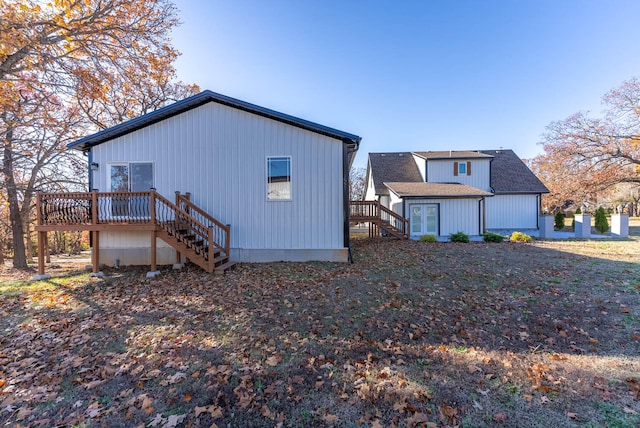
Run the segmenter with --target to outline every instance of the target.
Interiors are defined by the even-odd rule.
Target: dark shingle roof
[[[512,150],[504,149],[498,150],[482,150],[481,152],[488,155],[494,156],[491,166],[491,185],[496,194],[531,193],[550,193],[547,188]]]
[[[207,90],[152,112],[80,139],[71,143],[66,147],[85,151],[94,146],[129,133],[210,102],[214,102],[295,126],[343,141],[346,144],[354,145],[357,150],[361,137],[289,115],[252,104]]]
[[[476,151],[454,151],[429,151],[413,152],[417,155],[423,158],[428,159],[435,160],[444,159],[458,159],[481,158],[488,158],[492,156]]]
[[[375,189],[375,193],[381,195],[388,195],[389,191],[383,182],[422,182],[423,180],[421,175],[411,153],[409,152],[396,152],[394,153],[369,153],[369,158],[370,172],[373,176]]]
[[[444,183],[416,182],[409,183],[405,182],[386,182],[383,184],[400,197],[441,197],[445,198],[466,197],[479,197],[494,196],[489,192],[470,186],[458,183]]]

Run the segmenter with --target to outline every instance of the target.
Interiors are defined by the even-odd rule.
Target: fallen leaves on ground
[[[108,271],[102,280],[71,272],[47,282],[0,294],[0,424],[40,426],[81,424],[172,427],[183,426],[393,426],[438,427],[487,423],[524,426],[566,426],[573,422],[640,424],[640,389],[638,382],[640,344],[635,339],[640,308],[637,281],[640,271],[633,258],[640,246],[636,240],[597,250],[599,243],[469,244],[432,244],[381,239],[354,242],[355,264],[317,263],[244,264],[223,277],[211,276],[194,267],[145,280],[144,269],[124,268]]]

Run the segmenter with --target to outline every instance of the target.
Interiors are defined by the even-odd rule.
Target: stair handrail
[[[403,235],[408,235],[410,220],[398,214],[381,204],[379,204],[380,216],[381,220],[386,221],[383,217],[383,213],[386,214],[396,222],[393,226],[402,231]]]
[[[214,225],[217,230],[221,230],[223,233],[223,244],[219,242],[219,239],[216,239],[217,233],[214,233],[214,242],[216,247],[222,251],[223,251],[225,256],[229,256],[230,252],[230,225],[223,224],[190,200],[190,193],[182,194],[178,191],[176,191],[176,204],[178,208],[188,213],[191,211],[195,211],[197,213],[207,221]],[[187,209],[180,208],[183,204]]]
[[[220,248],[215,241],[211,242],[209,238],[209,228],[194,218],[185,211],[181,209],[176,205],[155,191],[152,191],[156,204],[160,204],[172,211],[174,215],[174,220],[179,220],[184,221],[188,224],[190,231],[195,234],[206,243],[210,249],[212,245]],[[161,226],[163,222],[169,220],[168,216],[165,217],[162,213],[162,210],[158,210],[156,206],[155,213],[155,224]],[[213,259],[213,252],[209,252],[210,259]]]

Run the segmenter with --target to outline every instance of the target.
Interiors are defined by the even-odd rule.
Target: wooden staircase
[[[236,263],[230,260],[230,225],[224,225],[190,201],[190,193],[182,195],[177,191],[175,204],[156,193],[153,206],[155,210],[154,216],[157,225],[156,236],[171,245],[176,251],[176,259],[179,264],[183,256],[209,273],[223,274],[234,267]]]
[[[402,239],[408,239],[410,228],[409,219],[403,217],[384,206],[378,201],[350,201],[350,222],[365,222],[369,224],[369,236],[377,236],[386,235]]]

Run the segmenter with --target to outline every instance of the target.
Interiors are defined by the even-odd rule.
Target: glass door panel
[[[129,170],[128,165],[110,165],[110,182],[111,192],[129,192]],[[111,198],[111,216],[129,216],[129,204],[128,197],[124,196],[115,196]]]
[[[415,204],[410,206],[411,235],[418,236],[428,234],[438,235],[438,204]]]

